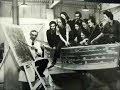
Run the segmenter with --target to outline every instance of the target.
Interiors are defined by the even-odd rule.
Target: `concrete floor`
[[[81,74],[81,71],[76,71],[64,70],[59,68],[55,68],[55,67],[49,70],[49,71],[51,75],[55,85],[55,90],[120,90],[120,70],[118,69],[111,69],[101,70],[87,71],[87,73],[85,74]],[[3,83],[1,83],[0,86],[0,90],[4,90]],[[51,88],[50,90],[52,90]]]
[[[99,70],[87,71],[87,73],[83,74],[82,75],[80,71],[71,71],[67,70],[69,71],[65,70],[65,71],[61,69],[57,68],[52,68],[54,69],[50,70],[50,72],[52,76],[53,80],[55,84],[56,85],[55,90],[120,90],[120,73],[119,69],[113,69]],[[60,71],[63,73],[58,72]]]

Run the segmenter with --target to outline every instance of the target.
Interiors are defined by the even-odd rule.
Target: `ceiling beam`
[[[54,8],[57,4],[61,2],[61,0],[54,0],[54,1],[49,7],[50,9]]]
[[[93,2],[106,3],[120,3],[120,0],[84,0],[84,1],[89,2]]]

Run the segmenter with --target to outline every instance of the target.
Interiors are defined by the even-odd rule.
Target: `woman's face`
[[[57,19],[57,23],[59,27],[63,27],[63,25],[61,19]]]
[[[81,38],[84,39],[85,39],[85,34],[83,33],[81,33]]]
[[[79,25],[75,24],[75,29],[78,30],[79,30]]]
[[[93,27],[94,23],[92,22],[90,21],[92,20],[88,20],[88,23],[89,27]]]
[[[59,16],[66,20],[66,16],[63,14],[62,14]]]
[[[75,14],[75,19],[78,20],[80,19],[80,15],[79,14]]]
[[[50,25],[50,28],[53,30],[55,30],[55,26],[56,27],[54,23]]]
[[[105,13],[104,15],[104,19],[107,23],[108,21],[109,23],[110,19]]]
[[[82,24],[83,28],[87,29],[87,25],[88,26],[85,22],[82,22]]]

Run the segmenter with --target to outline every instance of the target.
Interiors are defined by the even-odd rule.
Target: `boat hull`
[[[119,66],[119,60],[120,44],[118,43],[116,44],[109,44],[97,45],[81,46],[76,46],[64,48],[61,49],[60,58],[57,59],[57,62],[55,66],[60,68],[74,70],[91,70],[102,69],[115,68]],[[50,60],[48,61],[52,61],[53,59],[54,51],[55,50],[49,47],[45,46],[44,51],[44,56]]]

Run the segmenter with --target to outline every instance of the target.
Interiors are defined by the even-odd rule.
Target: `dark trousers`
[[[43,60],[39,60],[35,62],[35,65],[40,67],[37,68],[39,74],[40,74],[41,77],[45,77],[45,75],[43,73],[47,67],[48,61],[48,59],[41,59]]]
[[[61,48],[65,46],[64,42],[63,41],[59,41],[58,45],[56,47],[54,54],[54,58],[52,63],[54,63],[55,65],[57,58],[61,57],[60,56]]]

